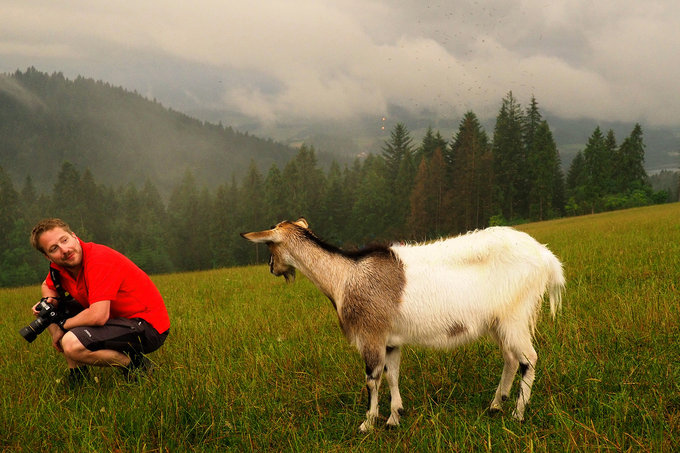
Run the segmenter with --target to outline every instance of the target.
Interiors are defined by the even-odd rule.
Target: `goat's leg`
[[[510,391],[514,378],[519,366],[519,363],[517,359],[510,349],[505,345],[500,343],[504,364],[501,378],[493,400],[490,406],[490,411],[495,412],[502,411],[502,402],[506,400],[509,396]]]
[[[394,427],[399,425],[400,416],[403,411],[403,407],[398,385],[400,364],[401,352],[401,348],[397,346],[395,347],[387,347],[386,351],[385,368],[385,374],[390,388],[391,404],[391,414],[387,422],[387,427]]]
[[[537,354],[529,339],[526,346],[521,350],[516,353],[516,357],[519,362],[520,375],[520,386],[516,409],[513,412],[513,417],[521,422],[524,417],[524,412],[531,396],[531,391],[535,376],[535,368],[537,360]]]
[[[362,355],[366,365],[366,385],[368,392],[368,409],[366,415],[366,419],[360,426],[359,431],[366,432],[372,429],[379,414],[378,397],[379,389],[385,364],[385,350],[384,346],[381,348],[363,348]]]

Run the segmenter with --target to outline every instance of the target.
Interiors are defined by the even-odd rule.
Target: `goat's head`
[[[284,276],[286,282],[293,282],[295,279],[295,269],[289,261],[289,256],[287,252],[286,245],[300,233],[300,228],[307,229],[309,224],[303,217],[294,222],[284,221],[271,228],[272,229],[257,232],[241,233],[242,237],[254,243],[266,243],[271,254],[269,264],[271,273],[276,276]]]

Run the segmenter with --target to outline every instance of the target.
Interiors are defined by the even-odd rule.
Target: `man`
[[[132,372],[147,370],[152,363],[145,356],[161,347],[169,333],[170,321],[163,299],[148,275],[122,254],[104,245],[82,242],[66,223],[59,219],[44,219],[33,228],[30,243],[50,261],[50,272],[41,286],[42,295],[50,303],[58,305],[59,285],[83,307],[82,311],[61,323],[48,325],[48,330],[52,336],[52,344],[65,358],[69,368],[68,385],[76,385],[89,375],[87,365],[120,367],[126,376],[132,376]],[[37,315],[34,305],[33,314]]]

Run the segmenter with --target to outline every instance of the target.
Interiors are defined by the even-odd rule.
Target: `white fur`
[[[524,331],[527,327],[532,333],[545,289],[551,289],[551,312],[554,316],[561,302],[560,289],[564,284],[561,264],[551,252],[528,235],[510,228],[496,227],[424,245],[392,246],[394,251],[405,265],[406,285],[399,318],[395,321],[387,346],[397,346],[403,344],[417,344],[435,347],[451,347],[476,338],[488,332],[493,323],[501,320],[504,327],[513,321]],[[456,322],[464,325],[468,331],[465,335],[453,337],[447,334],[447,328]]]

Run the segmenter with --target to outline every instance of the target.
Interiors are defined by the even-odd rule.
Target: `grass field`
[[[386,430],[383,417],[374,432],[364,435],[357,432],[366,410],[363,363],[341,335],[332,306],[304,277],[291,286],[271,276],[265,266],[154,277],[168,305],[174,326],[165,347],[150,356],[157,365],[152,375],[134,384],[126,383],[111,369],[94,369],[95,380],[78,391],[65,390],[57,381],[65,374],[65,364],[49,345],[47,333],[28,345],[16,331],[32,320],[28,307],[38,299],[38,287],[0,290],[0,450],[5,451],[375,451],[680,451],[680,204],[660,206],[519,226],[547,245],[564,261],[568,281],[563,310],[554,323],[545,308],[538,325],[535,345],[539,355],[537,377],[525,422],[519,423],[509,417],[513,401],[508,401],[505,414],[491,417],[486,411],[500,377],[502,362],[496,346],[487,340],[451,351],[405,348],[402,361],[401,390],[407,412],[397,430]],[[387,385],[382,386],[381,416],[389,414]]]

